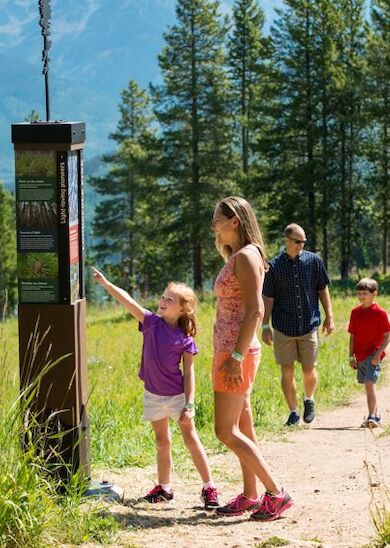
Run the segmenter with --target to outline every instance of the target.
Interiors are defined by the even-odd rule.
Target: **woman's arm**
[[[113,296],[119,303],[123,304],[133,317],[137,319],[139,322],[143,323],[145,316],[145,309],[138,304],[126,291],[113,284],[106,279],[104,275],[95,268],[91,267],[95,280],[103,286],[109,294]]]
[[[195,414],[194,406],[195,396],[195,377],[193,363],[193,354],[186,352],[183,355],[183,366],[184,388],[185,397],[186,401],[186,406],[188,403],[188,407],[185,406],[182,411],[179,420],[182,422],[187,422],[191,420]]]

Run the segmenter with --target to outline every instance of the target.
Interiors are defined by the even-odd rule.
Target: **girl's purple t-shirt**
[[[164,396],[175,396],[184,392],[184,387],[183,376],[180,365],[184,351],[194,355],[198,353],[198,350],[194,340],[191,336],[187,336],[181,328],[172,327],[164,321],[161,317],[157,316],[149,311],[146,311],[144,321],[139,323],[139,331],[143,333],[143,345],[141,365],[139,376],[144,382],[146,390],[154,394]]]

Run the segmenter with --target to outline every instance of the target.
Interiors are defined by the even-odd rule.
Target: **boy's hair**
[[[378,292],[378,284],[376,280],[369,278],[364,278],[360,280],[356,286],[356,290],[360,290],[362,291],[366,290],[370,292],[371,293]]]
[[[254,212],[250,204],[243,198],[239,196],[229,196],[220,201],[215,207],[220,209],[223,215],[230,219],[236,216],[240,222],[239,231],[242,245],[252,244],[256,246],[263,260],[265,270],[268,269],[267,257],[263,235],[260,229]],[[219,252],[226,261],[232,256],[232,248],[228,245],[221,245],[216,244]]]
[[[180,304],[184,310],[183,315],[179,318],[178,323],[179,327],[188,335],[195,337],[197,332],[196,317],[196,309],[198,302],[198,300],[192,288],[183,283],[177,282],[168,282],[167,288],[175,293],[179,298]]]

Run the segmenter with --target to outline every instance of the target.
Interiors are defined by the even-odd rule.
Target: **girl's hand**
[[[195,416],[195,412],[194,409],[183,408],[183,410],[182,410],[179,418],[179,422],[183,423],[187,423],[191,421],[194,417]]]
[[[242,383],[243,381],[242,371],[242,367],[240,363],[236,360],[230,356],[220,368],[220,371],[225,374],[225,388],[231,391],[237,391]]]
[[[352,369],[356,370],[358,366],[357,367],[357,362],[355,357],[352,358],[354,358],[353,361],[350,357],[349,362],[349,364]]]
[[[95,268],[96,267],[91,266],[91,268],[94,279],[104,287],[108,284],[108,281],[102,273]]]
[[[377,352],[376,352],[373,357],[371,361],[371,364],[374,368],[378,366],[380,361],[380,357]]]

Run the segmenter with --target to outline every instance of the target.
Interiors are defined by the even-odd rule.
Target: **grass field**
[[[95,472],[100,467],[119,469],[126,466],[146,466],[156,459],[151,427],[142,420],[142,383],[138,378],[142,341],[137,322],[125,314],[121,307],[107,306],[99,308],[91,307],[88,311],[88,359],[89,411],[91,426],[91,449],[92,467]],[[1,448],[0,467],[6,467],[9,482],[0,481],[0,545],[9,528],[6,523],[7,515],[3,507],[11,504],[13,492],[19,502],[24,499],[17,489],[16,476],[26,474],[26,469],[18,457],[17,439],[9,440],[15,430],[10,430],[6,419],[10,405],[17,398],[19,390],[17,355],[17,320],[10,320],[0,325],[0,362],[1,366],[0,411],[0,442]],[[356,384],[355,375],[348,365],[348,335],[346,329],[351,308],[356,305],[355,297],[337,296],[333,301],[336,330],[329,338],[320,333],[319,371],[319,386],[316,396],[318,409],[330,408],[348,401],[360,387]],[[209,453],[224,451],[213,433],[213,400],[210,376],[212,349],[212,329],[214,318],[214,303],[210,299],[201,304],[199,312],[199,334],[197,338],[199,353],[195,360],[196,374],[196,420],[199,433]],[[259,437],[281,434],[287,411],[281,390],[279,369],[274,362],[272,348],[263,347],[261,366],[252,395],[253,410]],[[44,528],[46,537],[49,531],[56,531],[56,524],[63,511],[71,525],[73,515],[77,528],[70,526],[62,541],[77,543],[83,539],[96,538],[102,540],[103,530],[116,527],[112,522],[103,523],[81,517],[77,508],[77,488],[59,504],[50,486],[39,484],[39,469],[37,475],[27,478],[31,493],[45,493],[37,499],[38,515],[52,515],[53,524]],[[177,469],[188,464],[188,455],[174,425],[174,459]],[[390,297],[381,297],[378,302],[389,311]],[[297,369],[299,393],[303,396],[300,371]],[[35,530],[31,545],[40,546],[36,539],[40,537]],[[29,546],[27,530],[22,544],[8,544]],[[52,513],[48,512],[46,500],[51,502]],[[39,516],[30,523],[39,524]],[[18,524],[23,528],[23,515]],[[69,540],[71,532],[74,540]]]

